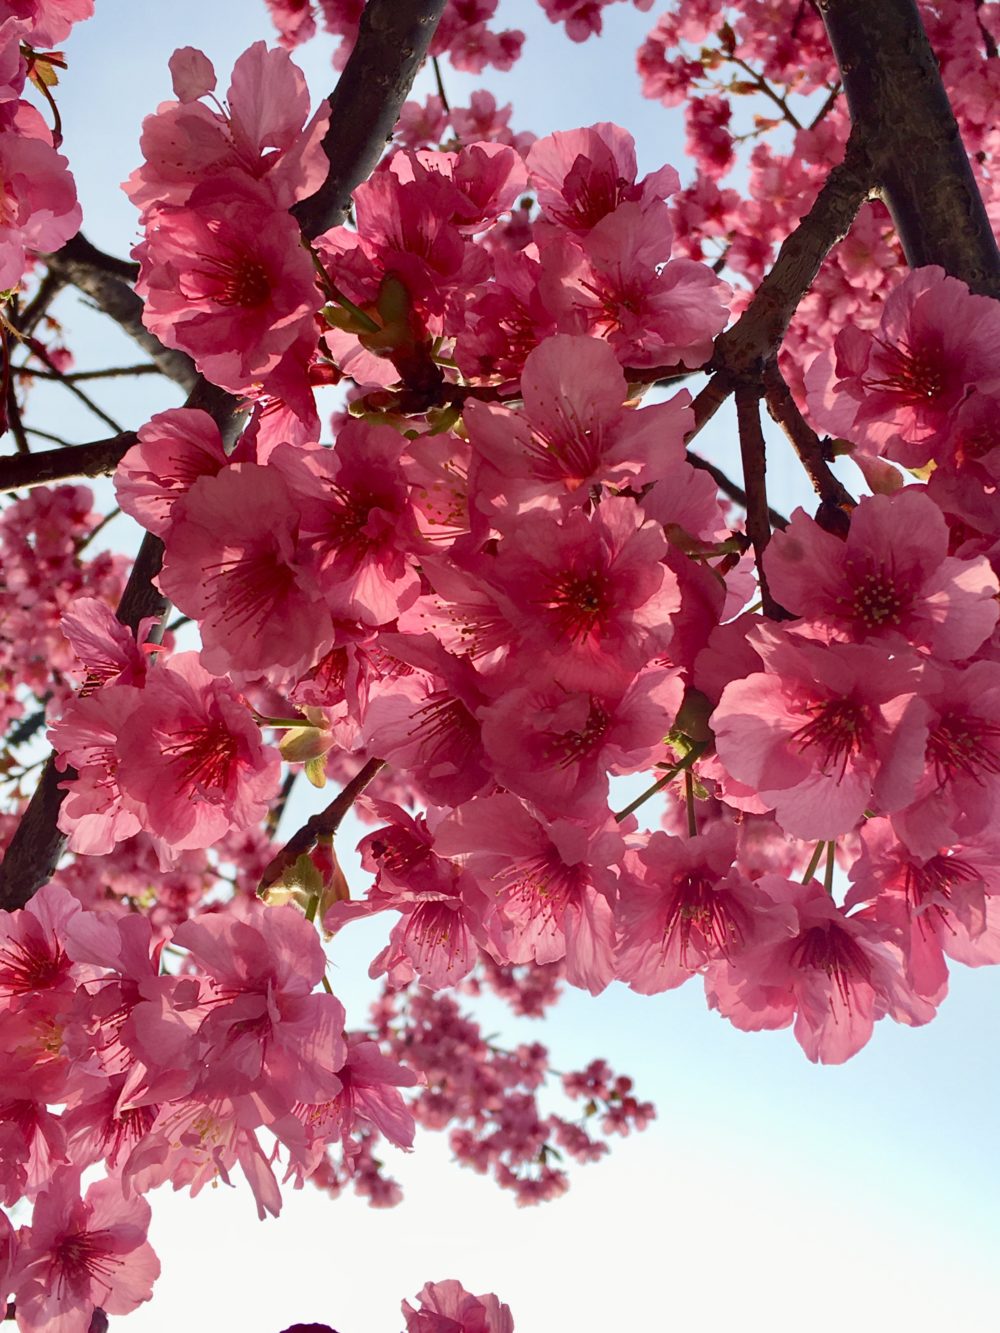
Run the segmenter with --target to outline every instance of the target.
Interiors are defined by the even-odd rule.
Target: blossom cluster
[[[172,408],[146,422],[114,479],[120,507],[164,546],[158,588],[198,630],[199,647],[181,652],[149,622],[130,630],[110,611],[124,573],[116,557],[80,558],[94,521],[85,487],[37,493],[4,513],[1,666],[10,683],[5,721],[17,721],[30,694],[48,705],[70,863],[20,912],[0,915],[0,1027],[5,1035],[0,1204],[32,1203],[29,1225],[0,1216],[0,1300],[12,1294],[25,1333],[84,1333],[95,1309],[124,1314],[148,1297],[155,1272],[144,1193],[165,1182],[194,1191],[241,1168],[263,1215],[278,1213],[281,1183],[355,1188],[378,1207],[400,1197],[376,1155],[381,1140],[408,1149],[416,1124],[449,1131],[454,1155],[530,1204],[567,1188],[561,1156],[589,1162],[654,1114],[601,1060],[563,1079],[577,1118],[539,1107],[549,1054],[539,1042],[498,1048],[445,991],[491,988],[522,1014],[540,1014],[563,982],[597,995],[616,980],[647,996],[699,979],[709,1005],[741,1030],[791,1028],[809,1059],[837,1064],[859,1052],[883,1017],[914,1027],[930,1020],[947,992],[948,962],[999,963],[1000,596],[998,307],[934,266],[901,276],[880,206],[870,205],[820,277],[784,347],[801,408],[858,464],[871,493],[831,514],[797,511],[760,560],[773,617],[760,615],[749,538],[685,449],[697,422],[681,378],[709,364],[716,337],[746,302],[715,270],[754,282],[843,149],[847,118],[833,101],[806,127],[774,89],[823,95],[834,75],[818,17],[804,6],[790,34],[781,9],[695,0],[660,20],[639,58],[647,92],[670,105],[685,98],[696,180],[685,188],[670,165],[640,177],[631,135],[608,122],[534,138],[486,93],[453,110],[439,97],[405,107],[390,154],[354,195],[352,222],[305,239],[291,210],[324,180],[327,109],[312,114],[304,78],[285,50],[256,43],[238,59],[224,99],[208,57],[188,46],[170,60],[175,95],[143,123],[142,162],[123,187],[141,214],[138,284],[147,329],[242,403],[241,434],[232,444],[205,410]],[[24,0],[0,28],[0,175],[10,199],[0,231],[0,264],[16,286],[30,250],[58,248],[80,222],[64,159],[20,93],[40,47],[62,39],[87,2]],[[303,768],[313,784],[371,782],[358,800],[367,888],[347,883],[327,835],[290,862],[271,842],[291,777]],[[393,921],[369,972],[384,985],[369,1028],[353,1031],[327,981],[322,941],[386,911]],[[735,159],[729,101],[766,83],[795,133],[794,161],[756,145],[748,202],[720,184]],[[496,0],[451,0],[431,49],[469,70],[516,59],[522,34],[491,30]],[[507,1307],[448,1282],[428,1285],[404,1315],[411,1333],[511,1333]],[[359,3],[268,1],[288,49],[320,21],[350,47],[362,15]],[[942,64],[969,132],[989,87],[958,66],[940,2]],[[576,41],[600,30],[602,3],[541,2]],[[316,389],[337,384],[345,392],[326,444]],[[80,1173],[100,1163],[108,1174],[84,1194]]]
[[[4,1033],[3,1142],[0,1199],[5,1208],[24,1198],[35,1203],[31,1224],[14,1231],[3,1213],[6,1263],[0,1285],[14,1293],[20,1329],[84,1333],[95,1308],[121,1315],[148,1297],[159,1267],[145,1238],[150,1214],[142,1195],[165,1181],[194,1192],[239,1167],[250,1182],[262,1217],[281,1208],[273,1152],[264,1151],[257,1134],[265,1126],[286,1151],[285,1179],[301,1183],[338,1144],[349,1162],[359,1128],[407,1148],[415,1125],[397,1089],[415,1084],[417,1075],[384,1056],[373,1040],[344,1031],[344,1008],[332,994],[315,992],[327,962],[315,929],[292,906],[265,908],[247,897],[223,912],[206,912],[174,930],[170,948],[185,951],[189,966],[172,976],[159,969],[163,941],[154,941],[150,920],[142,914],[84,910],[68,890],[52,883],[19,912],[0,914],[0,1027]],[[109,1174],[80,1197],[80,1172],[102,1162]]]
[[[66,158],[58,152],[58,140],[36,108],[22,97],[27,79],[42,86],[53,81],[54,68],[61,63],[60,53],[51,49],[66,39],[74,23],[92,15],[94,0],[26,0],[4,8],[0,23],[0,292],[16,290],[29,265],[29,252],[56,251],[78,231],[82,216]]]

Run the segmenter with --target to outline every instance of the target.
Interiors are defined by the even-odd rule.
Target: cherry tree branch
[[[165,347],[142,323],[143,302],[130,285],[138,277],[138,265],[106,254],[78,234],[59,251],[44,258],[49,270],[64,282],[75,287],[101,311],[116,322],[149,356],[159,370],[190,393],[199,379],[193,361],[185,353]]]
[[[766,447],[760,420],[760,386],[741,384],[735,389],[735,396],[741,453],[746,491],[747,531],[753,545],[763,608],[766,615],[773,619],[786,619],[789,613],[775,601],[769,590],[763,564],[763,555],[771,536],[766,490]]]
[[[745,510],[748,505],[747,492],[718,467],[701,456],[688,450],[686,454],[687,461],[694,467],[707,473],[712,477],[721,492]],[[767,515],[770,526],[782,530],[788,526],[789,520],[779,512],[768,506]]]
[[[384,151],[415,76],[425,58],[447,0],[370,0],[362,15],[358,39],[330,100],[331,121],[322,145],[330,163],[330,171],[321,189],[291,210],[310,239],[343,222],[348,215],[352,191],[371,174]]]
[[[258,896],[278,882],[303,854],[307,854],[321,838],[334,836],[344,818],[360,795],[384,766],[384,760],[373,758],[368,761],[324,810],[314,815],[298,830],[272,859],[264,870],[258,889]]]
[[[971,291],[1000,298],[1000,252],[976,182],[915,0],[818,0],[818,8],[837,58],[855,132],[863,138],[874,159],[877,183],[894,220],[908,263],[913,267],[936,264],[969,285]]]
[[[94,478],[112,473],[126,452],[137,443],[138,436],[133,432],[125,432],[109,438],[84,444],[0,458],[0,491],[20,490],[81,477]]]
[[[772,359],[765,367],[763,379],[766,402],[770,416],[783,430],[800,460],[818,496],[823,503],[848,511],[855,507],[856,502],[830,468],[825,458],[822,444],[817,434],[803,417],[779,368],[776,360]]]

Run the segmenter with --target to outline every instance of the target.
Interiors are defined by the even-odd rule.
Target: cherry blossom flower
[[[727,773],[756,792],[765,808],[773,809],[780,826],[793,837],[829,839],[850,831],[871,804],[883,812],[902,809],[913,799],[923,762],[927,728],[919,664],[904,654],[888,659],[884,653],[864,645],[811,643],[790,633],[759,631],[753,643],[764,658],[765,670],[728,684],[712,717],[719,757]]]
[[[228,915],[205,914],[180,926],[173,941],[189,951],[212,982],[213,992],[198,1032],[206,1063],[198,1087],[210,1097],[255,1093],[274,1108],[288,1109],[295,1101],[317,1102],[338,1095],[341,1085],[335,1073],[345,1062],[347,1051],[343,1036],[344,1009],[333,995],[311,993],[324,974],[326,962],[316,931],[294,907],[261,908],[242,921]]]
[[[166,346],[188,352],[206,378],[233,392],[241,392],[276,368],[283,354],[311,324],[321,303],[310,258],[300,243],[298,224],[255,181],[230,174],[199,183],[183,206],[160,205],[149,216],[146,239],[132,252],[141,264],[136,290],[144,298],[143,321]]]
[[[998,582],[986,559],[960,560],[948,555],[949,537],[943,515],[928,495],[910,487],[893,494],[864,497],[852,515],[846,541],[838,540],[797,509],[787,530],[775,533],[765,556],[770,589],[779,602],[807,618],[806,633],[826,631],[850,641],[893,640],[926,649],[934,656],[950,660],[969,658],[996,625]]]
[[[146,1237],[151,1214],[150,1205],[140,1198],[124,1199],[120,1183],[112,1179],[98,1180],[81,1200],[79,1172],[66,1167],[56,1172],[48,1189],[38,1195],[30,1228],[22,1229],[14,1278],[18,1327],[28,1333],[87,1333],[95,1307],[113,1316],[127,1314],[151,1297],[153,1284],[161,1267]]]
[[[277,788],[280,760],[277,750],[263,743],[258,727],[232,687],[203,670],[195,653],[175,655],[163,667],[152,672],[127,730],[119,737],[119,783],[124,793],[144,807],[146,829],[176,850],[209,846],[230,829],[248,827],[262,818]]]
[[[474,1297],[454,1279],[438,1282],[427,1282],[415,1299],[421,1303],[417,1310],[406,1301],[401,1305],[406,1324],[406,1333],[514,1333],[514,1323],[508,1306],[502,1304],[493,1293]]]
[[[691,425],[687,394],[637,412],[623,409],[628,386],[617,359],[609,346],[596,338],[561,335],[548,338],[527,356],[521,378],[523,413],[472,401],[467,405],[465,418],[480,470],[470,479],[478,497],[497,508],[512,508],[538,497],[551,497],[566,507],[585,504],[593,485],[622,485],[637,479],[648,480],[683,457],[683,436]]]
[[[630,133],[615,124],[599,123],[588,128],[558,132],[537,140],[528,153],[527,164],[543,217],[583,236],[624,202],[646,203],[664,199],[679,189],[680,181],[675,168],[665,166],[636,183],[637,169],[634,139]]]
[[[16,289],[25,271],[28,251],[51,252],[59,250],[79,229],[82,219],[73,178],[68,169],[67,159],[55,151],[51,144],[31,132],[30,128],[19,126],[16,120],[0,132],[0,292]]]
[[[791,914],[774,907],[734,866],[737,850],[736,830],[717,825],[701,835],[684,839],[655,832],[623,875],[616,914],[620,937],[616,974],[640,994],[651,994],[676,987],[719,958],[730,960],[746,950],[790,933],[795,923]]]
[[[887,299],[876,334],[847,326],[836,336],[836,394],[844,397],[853,410],[853,426],[847,433],[908,466],[922,466],[932,454],[930,442],[973,389],[996,378],[996,364],[1000,343],[1000,314],[990,298],[970,294],[965,284],[932,264],[910,273]]]
[[[125,454],[115,473],[115,489],[119,505],[147,530],[163,537],[169,528],[175,502],[184,496],[201,476],[216,476],[228,463],[219,428],[208,413],[198,409],[178,408],[155,414],[138,432],[138,443]]]
[[[317,613],[318,592],[307,565],[297,557],[299,510],[279,470],[246,463],[228,466],[216,476],[201,476],[175,510],[159,581],[161,588],[183,611],[199,620],[204,645],[203,664],[220,675],[230,672],[257,677],[269,673],[280,680],[310,667],[330,644],[333,630],[329,618]]]
[[[437,846],[443,854],[458,857],[493,899],[488,944],[500,961],[519,964],[531,961],[544,964],[565,959],[566,976],[570,983],[599,994],[612,978],[614,933],[612,907],[618,884],[611,867],[621,860],[625,849],[615,825],[592,831],[566,820],[540,820],[512,795],[505,793],[477,799],[463,805],[437,830]]]
[[[211,94],[216,82],[214,69],[203,53],[188,47],[175,53],[170,62],[177,102],[162,103],[155,115],[145,118],[140,144],[145,161],[122,187],[135,205],[145,213],[159,204],[185,205],[201,180],[227,174],[240,174],[263,185],[277,206],[283,210],[318,190],[330,166],[321,147],[330,116],[326,102],[307,123],[310,99],[305,77],[283,50],[268,50],[264,42],[255,42],[239,56],[234,66],[224,115],[196,99]]]

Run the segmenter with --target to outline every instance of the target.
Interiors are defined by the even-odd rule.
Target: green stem
[[[707,747],[707,742],[694,742],[685,757],[674,765],[655,783],[621,811],[615,814],[615,820],[620,823],[643,804],[651,797],[660,791],[680,773],[686,771],[701,755]]]
[[[835,853],[836,841],[832,840],[827,843],[827,858],[824,879],[824,887],[829,896],[833,897],[833,885],[835,862]]]
[[[825,845],[825,841],[819,841],[815,848],[802,880],[802,884],[807,884],[813,876],[818,866]]]
[[[687,811],[688,837],[696,837],[698,832],[694,800],[694,784],[692,772],[689,768],[684,771],[685,787],[685,796]]]

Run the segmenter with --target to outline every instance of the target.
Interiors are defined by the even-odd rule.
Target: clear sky
[[[399,1333],[399,1302],[428,1280],[455,1276],[474,1291],[495,1290],[513,1309],[518,1333],[825,1331],[985,1332],[1000,1327],[1000,1158],[997,1141],[1000,981],[995,971],[955,969],[952,992],[935,1023],[916,1031],[881,1023],[870,1046],[844,1068],[811,1067],[788,1033],[743,1036],[706,1011],[698,980],[669,995],[642,999],[616,984],[598,999],[572,992],[544,1029],[500,1015],[506,1039],[526,1033],[549,1044],[556,1066],[572,1069],[599,1055],[635,1078],[639,1094],[656,1102],[660,1119],[644,1134],[617,1145],[603,1163],[578,1170],[563,1200],[522,1211],[488,1181],[452,1166],[442,1136],[421,1135],[413,1155],[392,1154],[391,1172],[405,1185],[407,1201],[394,1211],[372,1211],[351,1196],[335,1202],[309,1189],[288,1196],[281,1219],[259,1224],[248,1189],[209,1188],[197,1199],[155,1193],[152,1237],[165,1269],[152,1304],[114,1325],[135,1333],[276,1333],[295,1320],[328,1322],[342,1333]],[[68,45],[71,68],[59,90],[68,154],[76,171],[89,239],[120,255],[137,239],[135,213],[116,185],[137,165],[140,118],[171,93],[166,61],[175,45],[200,45],[214,60],[224,90],[233,58],[255,38],[273,36],[261,0],[98,0],[98,17],[78,29]],[[628,126],[638,139],[643,170],[671,161],[685,174],[681,115],[642,101],[633,70],[634,50],[654,19],[623,4],[608,11],[606,37],[576,48],[546,22],[534,0],[505,0],[500,18],[530,31],[524,60],[509,74],[468,80],[445,70],[452,100],[484,83],[515,104],[514,127],[543,132],[610,119]],[[358,1024],[371,988],[364,975],[379,932],[367,926],[348,930],[334,945],[335,985]],[[143,380],[109,387],[100,398],[130,428],[180,399],[175,387]],[[138,360],[132,346],[69,301],[62,310],[82,339],[81,366]],[[49,427],[79,441],[106,434],[51,391],[44,398]],[[775,440],[772,502],[787,509],[806,494],[782,442]],[[319,40],[300,53],[317,96],[330,88],[329,43]],[[698,445],[718,461],[734,457],[733,427],[722,418]],[[108,532],[122,546],[131,540],[123,523]],[[341,835],[345,847],[358,839],[355,824]]]

